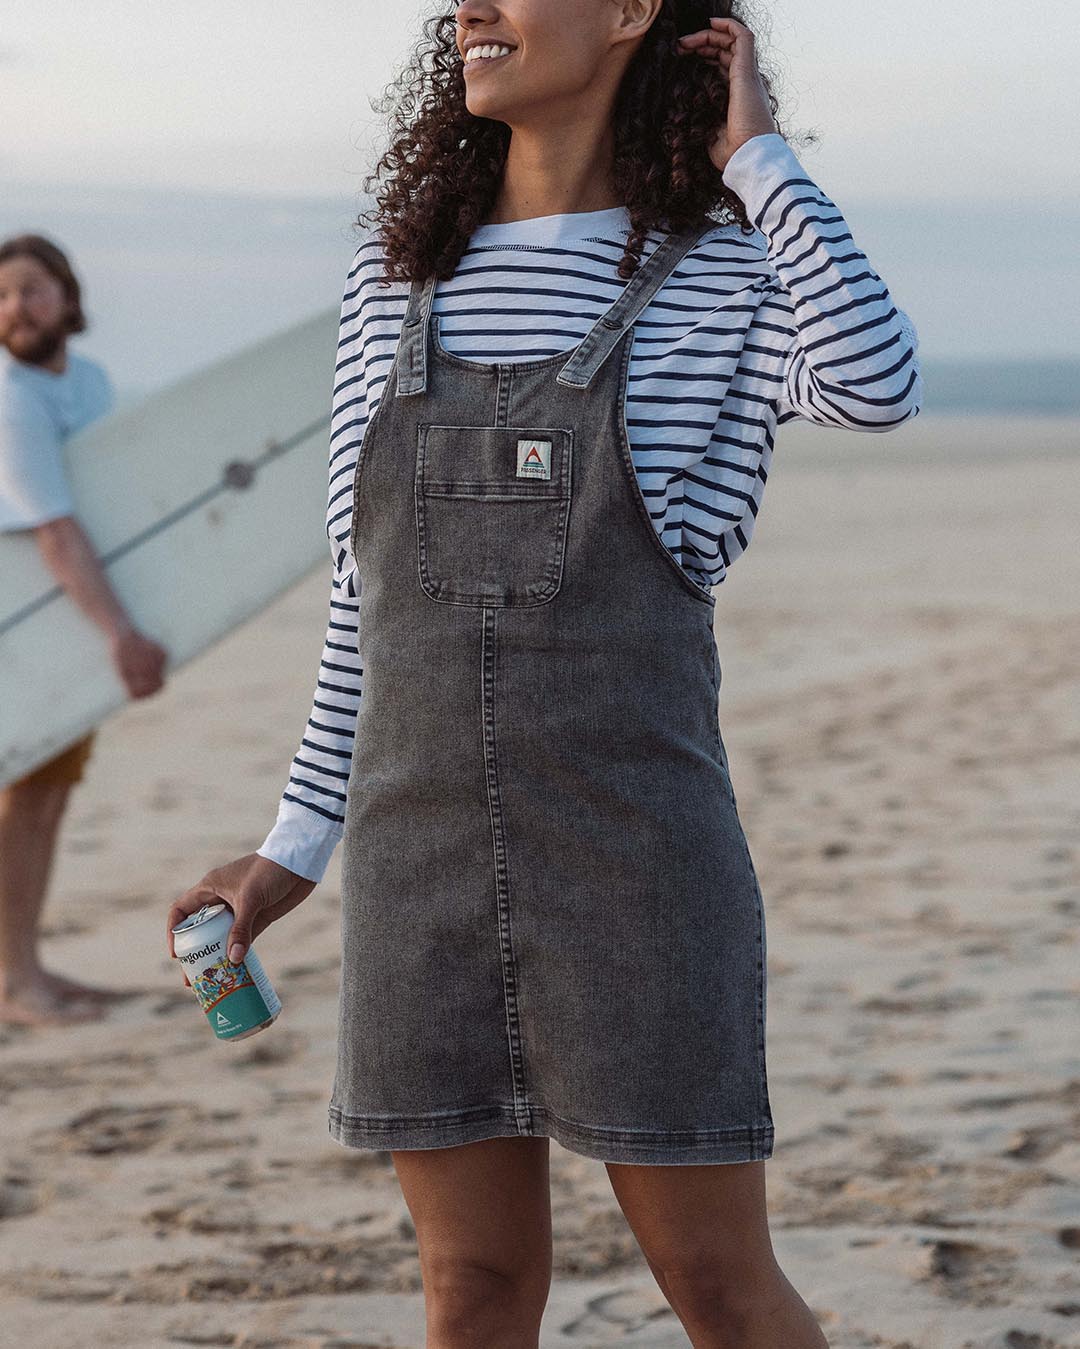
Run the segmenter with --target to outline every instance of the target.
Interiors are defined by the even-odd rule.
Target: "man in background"
[[[70,597],[101,630],[120,678],[133,698],[144,698],[162,688],[167,651],[138,631],[112,589],[94,549],[76,517],[65,474],[62,447],[67,437],[113,409],[114,398],[110,380],[101,365],[67,349],[68,337],[86,330],[79,283],[63,251],[41,235],[25,234],[0,242],[0,531],[30,530],[46,565]],[[99,1018],[111,991],[82,983],[44,968],[38,955],[39,925],[60,825],[72,786],[81,779],[94,737],[93,732],[18,781],[0,789],[0,1021],[33,1024],[61,1023]]]

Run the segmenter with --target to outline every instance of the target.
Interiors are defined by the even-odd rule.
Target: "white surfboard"
[[[130,409],[100,419],[67,441],[64,452],[77,516],[92,541],[113,586],[138,627],[169,650],[168,674],[267,605],[329,555],[325,526],[328,441],[339,313],[330,309],[158,392]],[[41,559],[31,531],[0,534],[0,787],[37,767],[130,701],[111,662],[105,636],[63,591]]]

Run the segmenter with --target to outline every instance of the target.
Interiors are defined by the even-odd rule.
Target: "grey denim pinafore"
[[[719,664],[713,630],[714,597],[689,577],[655,532],[634,473],[624,418],[634,322],[704,229],[665,237],[575,349],[526,362],[486,363],[458,358],[443,347],[432,305],[436,278],[414,281],[387,385],[364,435],[355,474],[351,541],[361,582],[359,645],[364,682],[348,787],[342,863],[342,959],[337,1066],[329,1109],[329,1134],[347,1147],[431,1149],[498,1136],[548,1135],[573,1152],[614,1163],[726,1163],[767,1159],[774,1143],[765,1064],[766,943],[762,897],[739,816],[718,723]]]

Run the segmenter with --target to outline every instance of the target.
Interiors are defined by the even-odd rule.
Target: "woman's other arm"
[[[349,546],[351,523],[353,470],[368,418],[361,324],[362,297],[360,284],[362,245],[350,267],[342,303],[332,402],[326,530],[333,564],[329,615],[310,713],[279,803],[276,822],[257,853],[312,881],[321,881],[344,827],[346,796],[362,690],[362,669],[358,652],[360,582]]]
[[[774,296],[763,299],[758,321],[770,322],[770,307],[775,313],[775,325],[794,329],[778,409],[778,424],[799,416],[821,425],[873,432],[888,431],[919,414],[923,396],[916,330],[909,317],[897,308],[886,285],[856,243],[839,209],[813,182],[784,138],[777,133],[754,136],[735,151],[724,168],[724,182],[743,200],[748,216],[767,240],[769,258],[779,280]]]

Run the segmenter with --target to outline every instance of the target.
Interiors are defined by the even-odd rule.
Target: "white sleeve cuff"
[[[755,222],[771,194],[783,183],[792,179],[808,177],[802,164],[784,137],[780,133],[757,134],[738,148],[728,160],[721,176],[725,185],[735,192],[746,208],[748,217]]]
[[[322,880],[336,846],[342,835],[341,827],[296,803],[283,800],[279,804],[277,820],[264,842],[256,851],[260,855],[307,879],[317,882]]]

